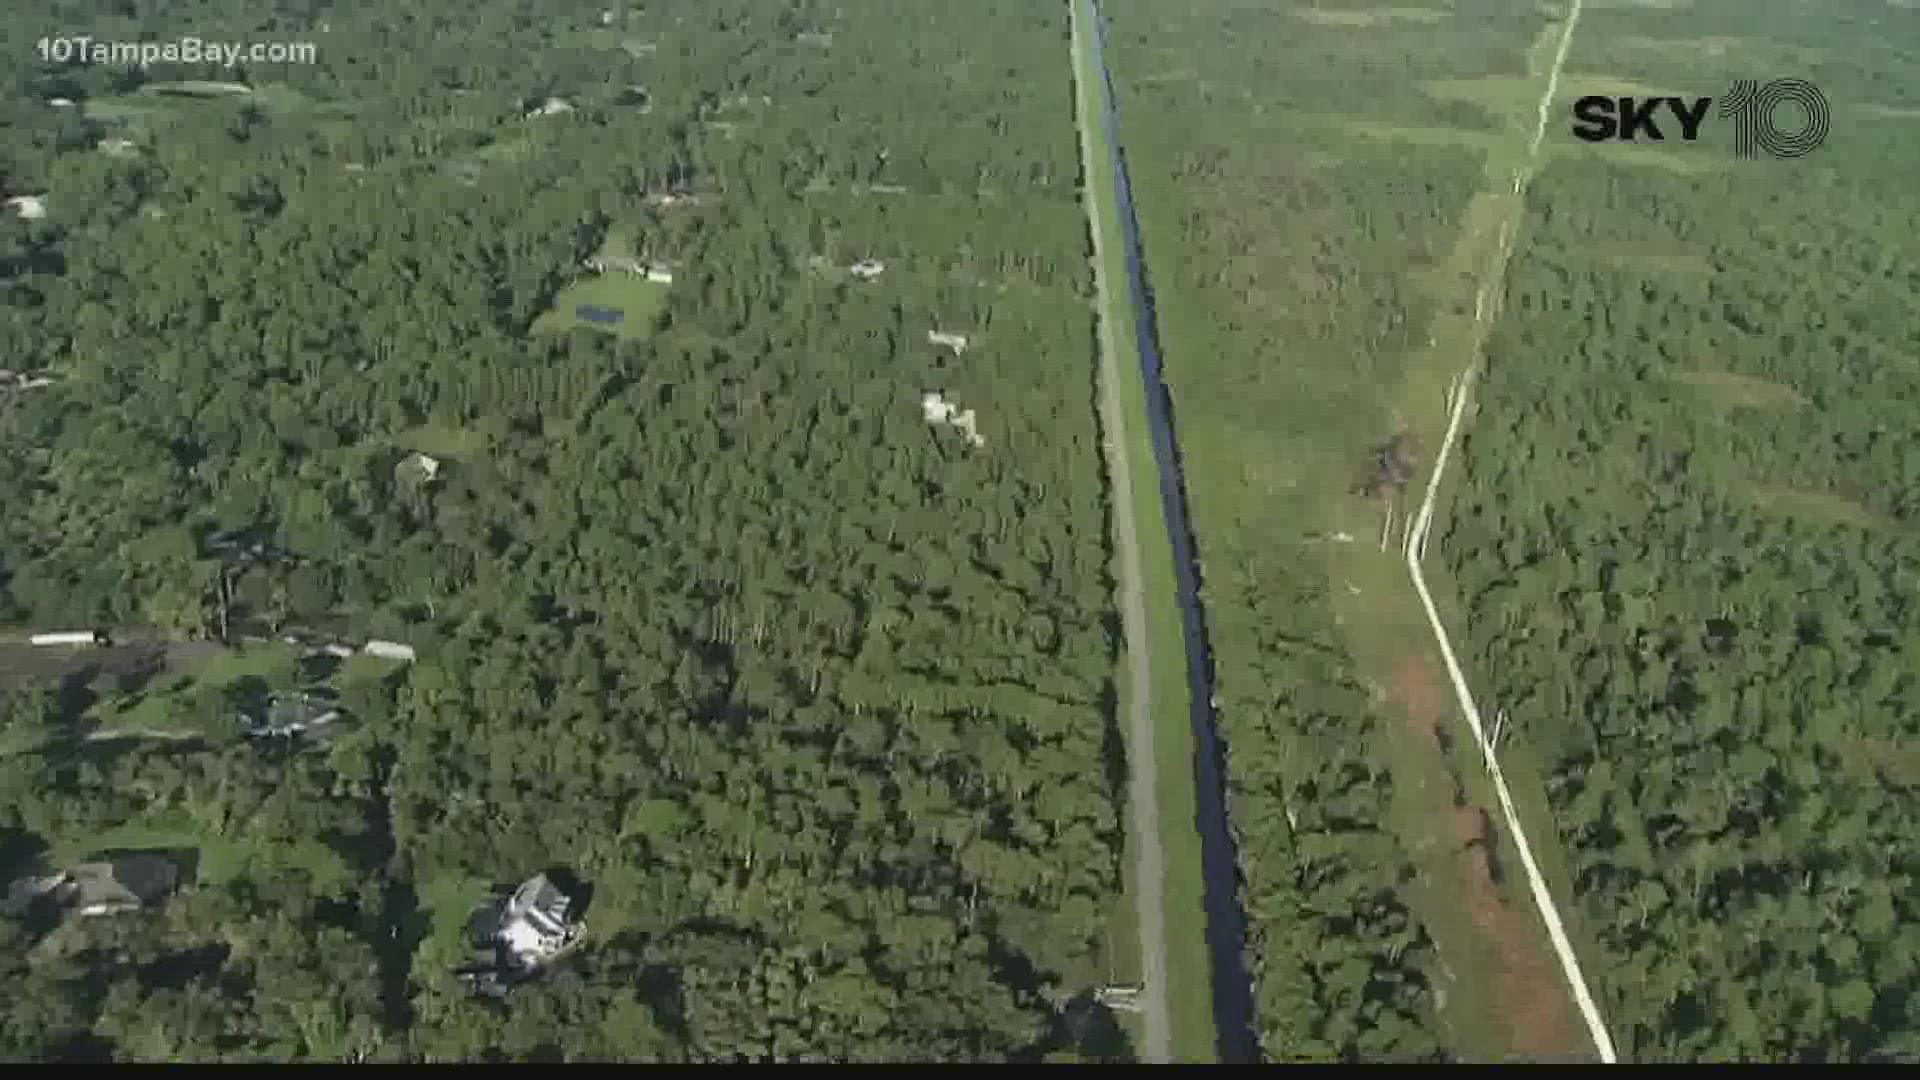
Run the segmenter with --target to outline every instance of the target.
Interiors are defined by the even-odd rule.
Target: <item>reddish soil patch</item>
[[[1483,842],[1480,808],[1470,803],[1447,809],[1447,828],[1460,869],[1455,879],[1462,884],[1479,940],[1474,947],[1491,961],[1497,971],[1493,985],[1481,988],[1493,1014],[1504,1018],[1511,1052],[1527,1058],[1562,1061],[1585,1054],[1590,1048],[1574,1004],[1537,914],[1529,904],[1513,905],[1504,902],[1492,877],[1489,854]],[[1403,709],[1408,723],[1431,745],[1438,767],[1444,768],[1444,752],[1440,742],[1440,724],[1448,723],[1453,699],[1434,663],[1424,657],[1406,656],[1395,665],[1392,694]],[[1434,798],[1452,800],[1444,784]]]

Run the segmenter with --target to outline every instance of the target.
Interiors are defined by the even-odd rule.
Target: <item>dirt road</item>
[[[1422,564],[1438,494],[1451,453],[1456,444],[1487,331],[1477,326],[1473,355],[1454,392],[1446,435],[1441,445],[1419,511],[1407,533],[1404,552],[1410,579],[1421,601],[1461,709],[1484,758],[1504,818],[1518,851],[1529,888],[1596,1051],[1604,1063],[1617,1063],[1615,1046],[1578,962],[1551,891],[1537,865],[1499,763],[1425,577]],[[1538,165],[1541,140],[1581,8],[1580,0],[1573,0],[1546,81],[1526,163],[1511,183],[1514,196],[1523,197]],[[1509,253],[1504,244],[1480,288],[1475,320],[1486,319],[1485,300],[1490,293],[1497,298],[1502,290]],[[1507,228],[1517,228],[1523,201],[1516,197],[1511,215],[1503,225],[1503,241]]]
[[[1088,71],[1082,38],[1083,3],[1072,0],[1072,44],[1079,134],[1085,179],[1085,200],[1093,242],[1100,349],[1101,423],[1111,489],[1128,691],[1125,697],[1131,835],[1134,839],[1134,895],[1141,948],[1142,990],[1139,999],[1145,1039],[1137,1054],[1144,1063],[1168,1063],[1171,1059],[1170,1025],[1167,1007],[1163,888],[1165,873],[1156,789],[1151,671],[1143,578],[1131,483],[1132,474],[1120,387],[1127,374],[1121,367],[1104,252],[1103,219],[1112,209],[1102,204],[1102,189],[1096,181],[1108,165],[1095,154],[1091,126],[1099,122]]]

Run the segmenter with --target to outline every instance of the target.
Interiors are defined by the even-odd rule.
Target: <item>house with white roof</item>
[[[43,196],[24,195],[6,198],[3,205],[12,210],[24,219],[37,219],[46,216],[46,208]]]
[[[459,972],[479,993],[503,997],[513,984],[531,977],[559,956],[578,939],[579,927],[571,918],[572,899],[544,873],[531,878],[502,899],[498,894],[476,907],[468,923],[475,952],[473,962]]]

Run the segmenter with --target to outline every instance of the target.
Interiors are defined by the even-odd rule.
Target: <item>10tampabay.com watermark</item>
[[[230,42],[187,36],[169,40],[115,41],[87,35],[41,37],[35,44],[40,60],[51,63],[105,66],[146,67],[158,64],[216,64],[231,68],[244,63],[293,64],[313,64],[317,58],[317,46],[310,42]]]

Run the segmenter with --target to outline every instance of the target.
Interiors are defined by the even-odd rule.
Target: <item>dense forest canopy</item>
[[[1698,4],[1684,16],[1689,32],[1713,41],[1763,31],[1777,53],[1798,57],[1835,110],[1827,144],[1807,158],[1682,175],[1598,158],[1556,164],[1538,181],[1497,334],[1445,558],[1463,596],[1478,669],[1547,768],[1547,786],[1617,1037],[1638,1058],[1855,1061],[1920,1051],[1920,910],[1914,903],[1920,750],[1920,455],[1911,436],[1920,402],[1920,326],[1910,302],[1920,283],[1920,194],[1911,183],[1920,19],[1909,9],[1876,26],[1871,11],[1810,13],[1785,4]],[[1603,9],[1581,25],[1574,52],[1585,69],[1628,66],[1646,84],[1713,86],[1751,68],[1751,54],[1715,58],[1624,48],[1636,19]]]
[[[0,26],[0,965],[0,1058],[41,1061],[1128,1060],[1129,1024],[1095,999],[1139,971],[1124,885],[1116,624],[1094,388],[1094,319],[1064,2],[906,0],[50,0]],[[1623,1059],[1860,1061],[1920,1053],[1920,674],[1920,512],[1917,150],[1920,10],[1896,0],[1823,7],[1782,0],[1585,1],[1538,152],[1527,146],[1570,1],[1107,0],[1112,71],[1196,532],[1262,1051],[1269,1060],[1434,1061],[1590,1054],[1393,540],[1405,537],[1463,369],[1480,371],[1424,562],[1593,991]],[[1753,76],[1806,78],[1834,103],[1831,137],[1806,159],[1738,161],[1722,128],[1697,145],[1583,145],[1563,128],[1582,93],[1705,95]],[[488,1001],[460,977],[481,902],[542,873],[566,884],[580,936],[542,976]],[[42,46],[75,38],[313,45],[313,63],[80,64]],[[178,870],[144,907],[54,900],[130,894],[135,856]],[[927,392],[973,411],[977,441],[922,414]],[[98,645],[31,645],[55,629]]]
[[[6,921],[0,1055],[42,1059],[996,1059],[1126,1054],[1112,1021],[1085,1001],[1108,978],[1119,877],[1104,508],[1090,395],[1092,327],[1062,9],[1019,3],[252,3],[52,3],[2,30],[0,183],[46,212],[0,216],[0,365],[51,383],[0,392],[0,693],[5,694],[0,823],[8,879],[128,847],[196,850],[195,885],[156,911],[88,919]],[[456,980],[468,910],[490,889],[557,866],[583,882],[581,948],[502,1006],[472,998]],[[82,30],[100,41],[182,36],[317,44],[313,65],[126,69],[40,62],[36,40]],[[330,742],[269,746],[239,736],[230,716],[250,695],[331,686],[354,725]],[[620,251],[666,267],[671,285],[613,280],[631,299],[620,333],[534,324],[570,314],[585,258]],[[61,668],[20,642],[28,631],[111,627],[115,648]],[[415,648],[413,664],[295,655],[287,635],[314,642],[389,639]],[[927,389],[977,410],[983,447],[921,419]],[[928,344],[931,329],[969,335],[964,354]],[[865,258],[885,265],[872,281],[846,274]]]

